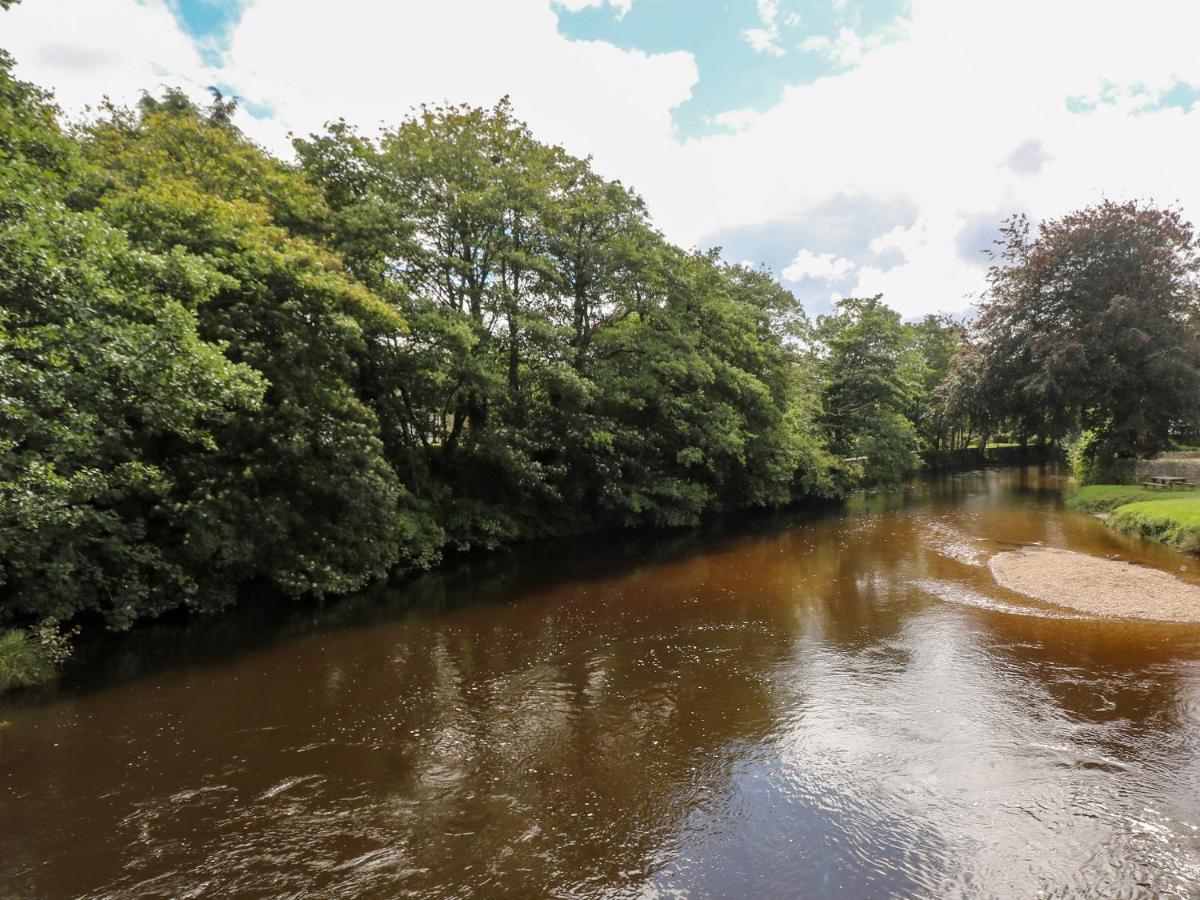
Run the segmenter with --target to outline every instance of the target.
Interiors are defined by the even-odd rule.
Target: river
[[[693,533],[563,542],[496,556],[328,606],[279,611],[262,604],[194,625],[160,625],[115,640],[48,693],[0,702],[0,897],[833,897],[1200,896],[1200,628],[1097,620],[1013,596],[995,584],[984,562],[994,552],[1029,543],[1123,557],[1200,581],[1196,559],[1113,534],[1094,518],[1062,509],[1060,477],[1053,470],[1009,469],[931,478],[830,511],[761,517]]]

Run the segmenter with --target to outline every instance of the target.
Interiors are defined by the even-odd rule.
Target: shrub
[[[0,692],[7,691],[15,688],[31,686],[42,683],[53,677],[54,669],[39,645],[29,632],[18,629],[0,632]]]
[[[1068,451],[1068,460],[1072,474],[1078,484],[1082,485],[1105,484],[1128,484],[1134,480],[1136,460],[1132,458],[1116,456],[1109,445],[1104,442],[1095,431],[1084,431],[1071,442]]]
[[[11,629],[0,633],[0,693],[17,688],[35,686],[52,680],[71,653],[70,641],[76,630],[63,631],[54,619],[46,619],[30,629]]]

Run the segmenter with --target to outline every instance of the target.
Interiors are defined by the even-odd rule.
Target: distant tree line
[[[1157,434],[1185,414],[1181,405],[1152,414],[1116,404],[1102,413],[1086,392],[1127,382],[1070,380],[1062,397],[1032,328],[1022,333],[1013,319],[1044,305],[1044,290],[1021,275],[1040,246],[1017,224],[993,277],[991,298],[974,329],[935,317],[908,324],[877,297],[840,300],[831,314],[809,321],[794,297],[764,271],[722,263],[717,253],[681,251],[655,230],[638,195],[559,148],[538,142],[508,107],[430,106],[372,140],[341,121],[295,143],[296,162],[276,160],[238,132],[232,102],[216,93],[207,108],[172,90],[129,109],[108,105],[85,124],[64,128],[47,93],[12,76],[12,59],[0,53],[0,621],[77,620],[119,628],[170,609],[218,610],[252,582],[297,597],[349,592],[390,571],[432,566],[447,549],[485,548],[520,539],[624,527],[692,525],[707,513],[841,496],[858,487],[893,483],[918,466],[920,451],[956,450],[1007,428],[1053,440],[1129,412],[1116,431]],[[1148,343],[1127,384],[1170,377],[1170,391],[1191,389],[1195,360],[1159,360]],[[1194,321],[1178,318],[1194,292],[1147,341],[1194,339]],[[1142,327],[1158,293],[1111,312]],[[1120,358],[1119,336],[1086,338],[1086,350]],[[1065,328],[1067,296],[1046,313],[1048,328]]]

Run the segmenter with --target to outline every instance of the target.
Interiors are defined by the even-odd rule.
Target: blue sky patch
[[[1200,86],[1189,84],[1178,80],[1173,87],[1159,95],[1155,109],[1178,108],[1185,112],[1191,112],[1193,108],[1200,100]]]
[[[260,103],[242,96],[229,84],[222,82],[218,82],[212,86],[222,93],[225,98],[234,97],[237,101],[238,107],[255,119],[263,120],[272,118],[275,113],[275,108],[268,104]]]
[[[1091,112],[1101,106],[1113,104],[1124,98],[1132,98],[1142,102],[1135,112],[1140,113],[1153,112],[1171,108],[1178,109],[1186,113],[1190,112],[1200,100],[1200,86],[1177,80],[1169,89],[1155,94],[1141,84],[1123,88],[1116,84],[1105,82],[1098,93],[1093,97],[1079,95],[1067,98],[1066,103],[1068,110],[1073,113],[1080,114]]]
[[[851,29],[862,40],[874,34],[886,40],[890,28],[907,13],[908,0],[781,0],[756,4],[755,0],[714,0],[703,5],[692,0],[635,0],[625,16],[609,5],[592,6],[573,12],[559,8],[559,32],[572,39],[605,41],[623,49],[657,53],[685,50],[694,54],[700,76],[691,98],[673,111],[681,139],[727,130],[713,119],[723,112],[746,109],[763,112],[776,103],[787,86],[808,84],[821,77],[844,71],[848,65],[820,46],[834,42],[843,28]],[[753,37],[770,42],[764,50],[751,46]],[[775,10],[769,21],[764,18],[763,8]]]
[[[183,28],[196,42],[201,52],[209,64],[218,64],[220,53],[224,46],[230,30],[240,17],[247,0],[168,0],[168,6]]]

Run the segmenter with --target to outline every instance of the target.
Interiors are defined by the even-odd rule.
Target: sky
[[[340,117],[371,133],[425,102],[493,103],[505,94],[540,138],[592,159],[598,171],[638,190],[665,236],[684,247],[721,247],[727,260],[766,266],[817,315],[840,297],[879,294],[907,317],[969,309],[985,286],[988,250],[1004,218],[1022,212],[1037,222],[1105,198],[1174,204],[1200,220],[1200,3],[1195,0],[593,0],[25,0],[0,18],[0,45],[16,56],[18,76],[54,89],[64,111],[75,116],[104,97],[131,103],[144,91],[179,85],[201,99],[210,84],[240,99],[239,126],[280,156],[291,156],[288,134],[305,135]]]

